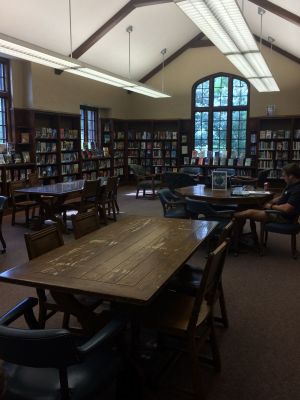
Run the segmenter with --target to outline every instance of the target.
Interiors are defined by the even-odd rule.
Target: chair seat
[[[142,318],[144,324],[147,326],[159,328],[166,331],[180,331],[184,334],[187,330],[195,298],[184,294],[172,292],[169,291],[160,296],[145,312]],[[207,317],[210,311],[210,307],[203,301],[198,318],[197,325],[200,325]]]
[[[81,363],[68,368],[68,377],[70,390],[72,391],[71,400],[86,400],[94,397],[98,389],[103,390],[107,385],[111,383],[111,377],[116,376],[116,372],[120,364],[120,360],[112,350],[106,348],[102,350],[93,352]],[[11,400],[56,400],[60,398],[59,393],[60,384],[58,370],[50,368],[34,368],[5,363],[4,367],[7,373],[7,393],[4,399]]]
[[[159,187],[161,185],[161,181],[157,180],[151,181],[153,180],[144,180],[139,182],[138,183],[138,187],[145,188],[152,188],[153,186],[155,187]]]
[[[275,223],[271,222],[273,223],[266,223],[264,227],[265,230],[269,232],[285,234],[290,234],[294,233],[296,234],[300,232],[300,224],[298,223]]]
[[[181,208],[172,208],[168,210],[167,210],[165,214],[165,217],[170,218],[187,218],[187,215],[185,209]]]

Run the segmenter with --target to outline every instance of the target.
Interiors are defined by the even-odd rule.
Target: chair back
[[[51,226],[34,233],[25,233],[24,236],[27,249],[28,256],[30,260],[57,248],[64,245],[64,241],[60,230],[56,224]]]
[[[91,199],[91,198],[95,198],[96,200],[99,183],[99,180],[85,180],[84,185],[83,191],[82,192],[81,199],[83,203]]]
[[[100,225],[98,214],[96,209],[87,212],[81,213],[79,213],[71,216],[73,226],[75,239],[79,239],[81,237],[98,229],[99,229]]]
[[[218,242],[218,246],[224,242],[227,238],[231,238],[231,236],[233,229],[234,224],[233,221],[230,221],[222,230],[219,237]]]
[[[231,240],[227,239],[222,243],[213,251],[209,254],[203,274],[203,277],[196,291],[193,307],[188,326],[188,331],[194,335],[196,329],[198,325],[198,322],[202,307],[207,307],[210,309],[212,308],[217,296],[217,289],[220,283],[228,247]]]
[[[71,333],[63,329],[53,329],[49,330],[41,329],[34,330],[18,329],[12,327],[0,326],[0,359],[10,363],[37,368],[63,368],[80,362],[80,356],[78,352]]]
[[[38,174],[34,172],[35,173],[32,173],[28,174],[28,183],[29,187],[33,187],[41,185],[40,184],[38,176]]]
[[[15,192],[15,190],[20,189],[22,189],[26,187],[26,182],[23,180],[17,180],[15,181],[11,181],[10,184],[10,193],[13,205],[16,205],[19,199],[23,200],[24,199],[29,197],[25,194]]]
[[[186,199],[186,210],[188,215],[193,219],[197,219],[200,214],[204,215],[206,219],[216,218],[216,213],[214,209],[210,206],[210,204],[204,201],[195,200],[188,197]]]
[[[8,198],[5,196],[0,196],[0,212],[2,212],[7,206],[7,202]]]
[[[164,215],[165,215],[168,208],[168,204],[171,202],[174,202],[175,204],[176,198],[176,197],[169,188],[162,188],[164,189],[160,189],[157,193],[163,208]]]
[[[268,177],[269,173],[272,170],[270,169],[267,169],[259,171],[257,177],[258,185],[259,187],[263,187],[263,186],[265,182]]]

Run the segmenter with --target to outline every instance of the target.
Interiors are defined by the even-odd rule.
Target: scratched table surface
[[[98,294],[109,300],[139,304],[148,302],[166,283],[170,278],[189,258],[203,241],[210,235],[217,225],[215,221],[204,221],[130,216],[124,218],[119,221],[60,247],[26,263],[3,272],[0,276],[1,281],[28,286],[55,290],[67,293]]]

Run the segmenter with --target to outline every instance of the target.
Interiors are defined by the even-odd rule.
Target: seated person
[[[285,165],[282,170],[282,175],[285,182],[286,186],[281,195],[276,197],[264,205],[264,210],[250,209],[240,212],[235,213],[234,215],[236,222],[236,235],[240,234],[243,226],[247,218],[253,221],[266,222],[272,222],[285,223],[292,222],[296,217],[300,215],[300,166],[294,163]],[[272,209],[277,212],[272,213]]]

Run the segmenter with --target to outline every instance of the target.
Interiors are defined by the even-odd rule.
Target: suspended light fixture
[[[12,56],[28,61],[37,63],[49,67],[93,80],[106,84],[128,90],[154,98],[165,98],[170,97],[168,94],[158,91],[140,83],[123,77],[90,65],[72,58],[73,49],[72,42],[72,29],[71,6],[71,0],[68,0],[69,6],[69,23],[70,51],[71,57],[67,57],[43,48],[9,36],[0,33],[0,53],[6,54]]]
[[[264,59],[259,50],[255,40],[235,0],[173,0],[177,5],[199,28],[215,45],[255,87],[259,91],[278,91],[279,89]]]
[[[162,73],[161,78],[162,92],[164,92],[164,85],[165,87],[164,77],[165,61],[165,56],[167,52],[167,49],[165,48],[161,50],[162,58]]]

